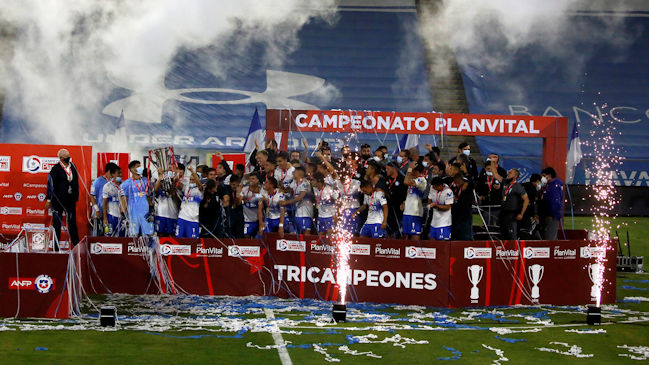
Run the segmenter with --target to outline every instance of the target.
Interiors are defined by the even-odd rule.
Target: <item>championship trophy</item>
[[[540,295],[538,285],[542,278],[544,273],[544,266],[537,264],[532,264],[528,269],[528,273],[531,281],[533,285],[531,293],[531,299],[539,299]]]
[[[600,288],[601,284],[596,281],[603,281],[603,265],[598,263],[593,264],[588,264],[588,274],[593,284],[591,288],[591,299],[594,300],[600,295]]]
[[[477,286],[481,280],[483,273],[483,267],[479,265],[475,264],[467,267],[467,272],[469,280],[473,286],[471,289],[470,299],[475,300],[479,299],[479,289]]]
[[[155,166],[158,173],[158,177],[161,181],[162,187],[163,190],[168,191],[171,189],[173,183],[174,171],[171,171],[171,168],[177,169],[177,162],[174,155],[172,146],[149,150],[149,161]]]

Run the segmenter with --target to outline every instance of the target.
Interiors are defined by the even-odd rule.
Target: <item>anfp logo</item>
[[[39,293],[46,293],[50,292],[53,288],[54,283],[52,278],[50,276],[46,275],[39,275],[35,280],[34,282],[35,288]]]
[[[14,195],[14,199],[17,201],[18,201],[22,200],[23,196],[20,192],[16,192]]]
[[[286,251],[288,248],[288,242],[287,244],[286,240],[279,240],[278,243],[278,247],[280,251]]]

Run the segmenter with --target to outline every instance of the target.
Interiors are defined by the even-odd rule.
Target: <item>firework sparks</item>
[[[590,128],[591,144],[585,143],[590,149],[589,158],[593,160],[590,169],[590,174],[595,177],[595,183],[592,187],[593,191],[590,197],[595,200],[593,207],[594,221],[590,239],[595,242],[596,247],[591,252],[595,254],[596,264],[591,264],[586,268],[594,284],[591,290],[591,299],[595,301],[597,308],[601,303],[602,290],[606,281],[604,277],[605,270],[612,270],[606,267],[606,250],[614,249],[611,244],[610,234],[612,226],[612,221],[616,216],[613,209],[618,205],[619,200],[614,183],[613,175],[623,162],[619,149],[615,144],[615,136],[619,134],[615,126],[615,122],[609,115],[606,103],[601,106],[594,105],[598,115],[591,114],[592,127]]]

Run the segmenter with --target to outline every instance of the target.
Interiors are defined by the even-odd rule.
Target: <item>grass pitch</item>
[[[281,364],[277,347],[285,347],[293,364],[338,362],[343,363],[419,364],[453,362],[469,364],[531,364],[546,363],[605,364],[631,363],[649,359],[649,275],[618,273],[618,304],[603,307],[603,325],[591,327],[585,324],[585,307],[577,306],[558,307],[546,306],[452,309],[358,303],[348,305],[348,323],[331,323],[331,303],[313,300],[288,300],[254,297],[142,296],[115,295],[89,297],[84,304],[82,317],[71,320],[3,319],[0,323],[0,364],[206,364],[216,363],[239,364]],[[649,219],[617,218],[614,224],[625,242],[628,228],[633,254],[648,257]],[[119,322],[115,329],[99,328],[96,306],[112,304],[118,308]],[[576,229],[590,227],[590,218],[578,217],[574,220]],[[271,333],[280,333],[281,339],[278,343]]]

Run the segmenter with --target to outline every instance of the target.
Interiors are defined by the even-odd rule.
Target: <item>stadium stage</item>
[[[261,240],[178,239],[162,238],[150,240],[139,239],[92,237],[85,239],[69,254],[27,253],[0,253],[0,280],[9,285],[0,287],[0,316],[66,318],[73,313],[83,295],[115,293],[142,294],[177,294],[292,297],[339,301],[333,247],[328,240],[315,236],[265,235]],[[470,307],[544,304],[559,305],[581,305],[594,303],[591,293],[594,284],[590,276],[597,267],[597,256],[606,255],[601,303],[614,303],[616,298],[615,270],[616,244],[604,252],[585,240],[541,241],[475,241],[467,242],[376,240],[359,238],[354,240],[350,260],[351,271],[348,277],[347,301],[407,304],[437,307]]]

